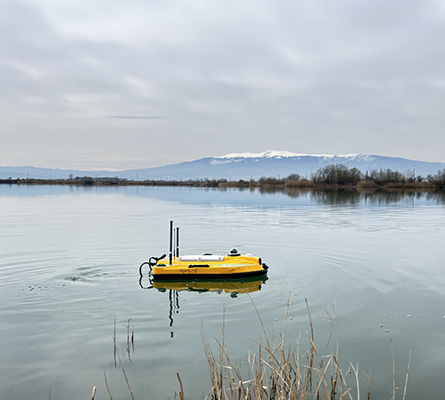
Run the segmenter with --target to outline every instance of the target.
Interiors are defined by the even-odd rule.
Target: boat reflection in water
[[[259,277],[255,277],[240,279],[214,280],[182,280],[174,281],[170,280],[164,281],[150,281],[150,286],[146,287],[142,286],[142,278],[138,281],[142,289],[156,289],[162,293],[168,292],[170,306],[169,309],[169,326],[173,328],[173,316],[179,313],[180,304],[179,303],[179,292],[196,292],[201,293],[214,292],[220,294],[226,294],[235,299],[239,294],[246,293],[252,293],[261,290],[262,286],[268,279],[267,275]],[[173,330],[171,330],[171,337],[174,338]]]
[[[261,290],[261,285],[268,279],[266,275],[259,277],[246,278],[241,280],[213,280],[203,281],[199,280],[187,281],[182,280],[174,281],[153,281],[153,288],[158,289],[158,291],[163,292],[167,290],[182,291],[197,292],[201,293],[206,292],[229,293],[231,297],[235,297],[240,293],[250,293]]]

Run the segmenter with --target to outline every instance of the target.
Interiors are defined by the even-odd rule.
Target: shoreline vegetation
[[[215,338],[216,344],[213,349],[205,336],[203,324],[201,322],[201,337],[208,366],[211,388],[204,400],[288,400],[292,399],[307,400],[311,399],[324,400],[360,400],[360,397],[371,399],[371,388],[374,378],[372,372],[368,375],[359,369],[358,365],[351,362],[346,364],[339,358],[339,329],[335,305],[331,314],[326,310],[326,315],[319,318],[330,324],[331,331],[326,345],[316,347],[314,329],[307,299],[305,299],[310,329],[306,333],[306,338],[300,334],[290,344],[285,340],[290,301],[289,295],[285,315],[283,328],[278,334],[268,332],[252,299],[251,300],[261,326],[263,338],[259,340],[252,339],[258,346],[258,351],[248,355],[247,363],[239,359],[233,360],[229,354],[229,348],[225,336],[225,307],[223,311],[223,322],[221,339]],[[392,400],[396,400],[396,390],[403,389],[402,400],[406,398],[413,346],[412,342],[403,386],[398,387],[396,383],[396,364],[393,343],[389,339],[393,364],[392,387],[383,388],[389,393],[392,388]],[[114,335],[114,346],[115,368],[119,368],[116,359],[116,353],[131,399],[135,398],[116,345],[116,322],[115,320]],[[178,371],[176,375],[179,382],[179,400],[185,400],[185,390]],[[104,376],[106,389],[111,400],[113,399],[104,368]],[[147,389],[141,374],[139,374],[147,399],[149,399]],[[127,325],[127,350],[130,355],[129,327]],[[132,344],[134,352],[134,329],[132,330]],[[300,349],[301,342],[307,347],[305,351]],[[92,400],[94,400],[96,389],[94,386]]]
[[[37,185],[61,185],[84,186],[170,186],[193,187],[224,188],[252,188],[275,189],[355,189],[359,191],[375,191],[381,189],[412,189],[420,191],[445,190],[445,169],[434,174],[430,174],[425,177],[415,174],[415,170],[402,173],[388,169],[373,170],[363,173],[356,168],[349,168],[343,165],[330,165],[318,170],[309,177],[303,177],[296,173],[283,178],[269,177],[262,177],[257,180],[253,179],[233,181],[222,178],[218,179],[160,180],[130,180],[125,178],[111,177],[71,176],[67,179],[55,179],[15,178],[0,179],[0,184]]]

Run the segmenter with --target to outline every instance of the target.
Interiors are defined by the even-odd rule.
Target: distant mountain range
[[[112,177],[124,178],[134,180],[159,180],[218,179],[223,178],[234,180],[267,177],[285,177],[294,173],[309,177],[312,172],[316,172],[320,168],[334,164],[343,164],[350,168],[354,167],[364,172],[374,170],[389,169],[403,173],[410,171],[425,177],[429,174],[434,174],[441,170],[445,169],[445,163],[423,162],[401,158],[362,154],[334,155],[318,155],[298,154],[285,151],[269,151],[257,154],[249,153],[238,153],[217,157],[208,157],[192,161],[151,168],[116,171],[92,171],[57,169],[30,167],[0,167],[0,178],[9,178],[67,179],[71,176]]]

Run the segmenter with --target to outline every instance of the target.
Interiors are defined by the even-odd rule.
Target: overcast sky
[[[236,152],[260,152],[270,149],[312,154],[370,153],[445,163],[445,1],[415,0],[271,0],[201,1],[105,0],[48,0],[2,1],[0,8],[0,165],[30,165],[44,167],[126,169],[156,166]]]

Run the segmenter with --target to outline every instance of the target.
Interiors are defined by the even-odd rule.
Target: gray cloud
[[[445,33],[445,8],[440,1],[407,0],[360,2],[346,0],[333,2],[309,1],[272,3],[259,1],[213,3],[205,1],[162,2],[138,1],[55,2],[50,0],[1,2],[0,10],[0,114],[2,119],[0,155],[0,165],[32,165],[55,167],[82,167],[139,168],[228,153],[277,149],[305,153],[372,153],[443,162],[445,112],[441,111],[445,98],[445,52],[442,44]]]

